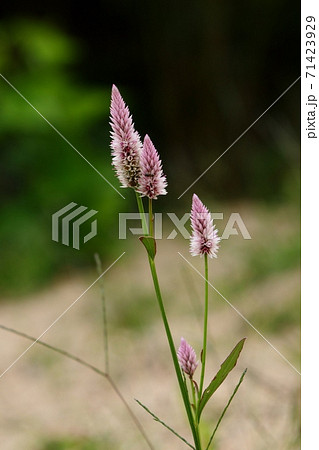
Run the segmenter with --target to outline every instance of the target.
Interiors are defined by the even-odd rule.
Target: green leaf
[[[206,450],[208,450],[213,440],[217,430],[227,410],[230,405],[240,386],[246,374],[247,370],[247,367],[242,374],[239,381],[234,390],[220,417],[217,423],[213,432],[206,448]]]
[[[240,340],[226,359],[221,365],[220,369],[211,382],[208,387],[204,391],[199,404],[198,415],[198,420],[204,408],[208,401],[214,393],[223,382],[226,378],[230,372],[235,366],[246,339],[244,337],[241,341]]]
[[[155,421],[160,423],[166,428],[170,431],[176,436],[180,439],[188,446],[192,449],[195,450],[195,448],[184,438],[176,432],[176,431],[166,424],[153,413],[144,405],[138,400],[136,399],[134,400],[146,411],[152,416]]]
[[[153,237],[149,236],[142,236],[139,238],[141,242],[142,242],[146,249],[151,259],[154,260],[156,253],[156,241]]]

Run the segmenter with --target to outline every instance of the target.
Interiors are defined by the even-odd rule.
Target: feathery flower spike
[[[192,200],[191,223],[193,231],[190,242],[190,251],[193,256],[202,255],[206,254],[210,257],[217,257],[217,253],[219,246],[220,239],[218,236],[218,231],[213,224],[210,212],[195,193]]]
[[[165,188],[167,187],[167,183],[165,175],[163,174],[162,165],[159,155],[152,142],[147,134],[144,139],[143,148],[140,157],[140,163],[141,175],[139,181],[139,186],[138,190],[143,196],[147,196],[151,199],[157,199],[157,195],[165,195],[167,192]]]
[[[195,371],[198,365],[198,361],[196,361],[196,354],[193,348],[192,348],[182,336],[180,346],[177,353],[179,363],[183,371],[191,378],[192,378]]]
[[[123,99],[117,87],[113,84],[112,89],[110,113],[111,119],[110,124],[112,128],[111,136],[112,140],[111,145],[113,158],[112,162],[122,187],[131,187],[136,189],[138,185],[138,180],[140,176],[140,162],[139,162],[142,145],[138,132],[135,130],[133,121],[130,112]]]

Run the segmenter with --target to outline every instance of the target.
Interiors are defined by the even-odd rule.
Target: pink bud
[[[219,246],[220,239],[218,236],[218,231],[215,227],[212,222],[211,214],[206,207],[201,201],[195,193],[192,200],[191,223],[193,231],[190,242],[190,251],[193,256],[206,254],[210,257],[217,257],[217,253]]]
[[[177,353],[179,363],[183,371],[191,378],[192,378],[195,371],[198,365],[198,363],[196,360],[196,354],[193,348],[192,348],[182,336],[180,346]]]
[[[139,186],[138,190],[143,196],[147,196],[151,199],[156,199],[158,195],[164,195],[167,193],[166,189],[167,183],[165,175],[163,173],[162,164],[157,151],[148,135],[146,135],[144,139],[143,147],[140,158],[140,163],[141,175],[139,181]]]

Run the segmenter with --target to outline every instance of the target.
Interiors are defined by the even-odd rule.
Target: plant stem
[[[202,396],[204,380],[206,363],[207,338],[208,315],[208,259],[207,254],[204,255],[205,269],[205,303],[204,320],[203,341],[202,360],[201,375],[200,379],[199,398]]]
[[[179,386],[183,400],[193,437],[196,450],[201,450],[201,445],[197,427],[195,423],[189,399],[186,385],[184,382],[179,364],[175,347],[166,314],[159,285],[156,268],[154,260],[149,256],[148,256],[150,268],[156,295],[160,311],[166,334],[175,370]],[[136,192],[137,203],[142,222],[143,230],[146,235],[148,235],[145,213],[142,200],[138,193]],[[152,214],[152,211],[148,212]]]
[[[186,411],[191,428],[195,444],[196,450],[201,450],[201,446],[200,442],[197,428],[195,424],[190,404],[186,387],[183,380],[180,368],[177,357],[177,355],[170,329],[167,319],[159,285],[155,264],[153,259],[149,258],[150,267],[157,299],[166,333],[175,369],[176,374],[183,399]]]
[[[153,199],[149,198],[149,232],[150,236],[154,237],[153,236],[153,221],[152,204],[152,200]]]
[[[143,232],[145,236],[149,235],[149,233],[147,225],[145,213],[142,199],[140,195],[137,191],[135,191],[137,203],[141,219],[142,223]]]

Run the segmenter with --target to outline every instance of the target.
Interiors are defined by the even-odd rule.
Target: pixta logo
[[[52,215],[52,240],[74,248],[75,249],[80,250],[81,230],[82,225],[89,221],[99,211],[92,210],[88,210],[88,208],[84,206],[78,206],[76,203],[72,202]],[[91,228],[89,233],[82,237],[83,244],[85,243],[97,235],[97,220],[89,222],[91,223]],[[87,212],[82,215],[86,210]]]
[[[224,230],[219,230],[222,239],[229,239],[230,236],[235,235],[242,235],[242,238],[250,240],[251,236],[242,218],[239,213],[235,212],[230,214],[225,227]],[[164,237],[166,239],[175,239],[179,232],[185,239],[190,239],[190,233],[185,227],[190,218],[190,214],[186,213],[179,219],[175,213],[166,213],[171,223],[170,233]],[[134,235],[143,235],[143,230],[141,226],[137,227],[128,227],[127,223],[130,221],[135,221],[140,223],[140,213],[119,213],[119,239],[127,239],[127,229]],[[163,239],[163,214],[161,213],[156,213],[153,215],[154,235],[155,239]],[[213,220],[214,221],[218,219],[224,220],[224,213],[215,212],[210,214]],[[145,215],[148,224],[149,218],[147,213]]]

